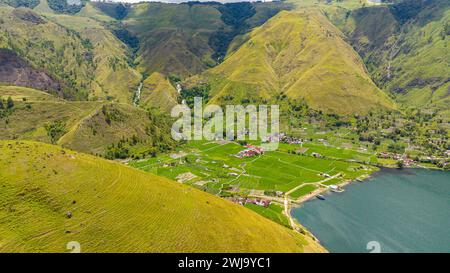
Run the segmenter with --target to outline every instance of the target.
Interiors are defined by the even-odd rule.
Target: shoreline
[[[308,201],[315,197],[319,194],[330,191],[328,187],[324,188],[319,188],[308,194],[294,201],[289,202],[286,209],[286,215],[289,219],[290,223],[294,223],[293,229],[298,232],[301,233],[298,229],[302,230],[306,233],[326,251],[326,253],[330,253],[328,249],[321,244],[321,242],[317,236],[313,234],[310,230],[303,226],[297,219],[292,216],[292,209],[300,207],[303,203]],[[372,174],[368,175],[364,175],[355,179],[354,180],[350,179],[336,185],[343,188],[355,182],[361,183],[365,183],[364,181],[371,178]],[[381,171],[381,169],[373,173],[377,173]],[[357,179],[361,179],[361,182],[357,181]]]
[[[354,200],[351,196],[355,197],[353,190],[361,190],[369,200],[373,195],[371,189],[375,188],[380,192],[384,192],[389,191],[389,183],[385,182],[399,181],[401,185],[412,186],[414,190],[415,183],[405,183],[402,177],[406,177],[408,181],[416,181],[426,182],[425,178],[431,175],[436,175],[442,183],[442,176],[445,182],[449,173],[444,170],[439,170],[427,168],[415,167],[413,168],[405,168],[401,169],[387,168],[382,168],[378,171],[373,173],[365,178],[361,183],[373,182],[365,186],[351,188],[348,194],[348,200],[353,200],[352,204],[352,205],[346,207],[348,208],[347,214],[354,211],[354,209],[358,210],[358,205],[363,200],[358,198]],[[301,208],[303,203],[315,197],[316,191],[301,199],[300,202],[292,203],[289,212],[290,216],[298,223],[304,222],[306,217],[316,224],[307,227],[307,229],[309,234],[311,234],[316,238],[318,243],[322,245],[321,239],[325,239],[325,231],[328,235],[328,231],[323,226],[322,222],[317,220],[312,212],[317,212],[317,210],[308,210],[308,213],[302,211],[302,209],[297,210],[295,216],[292,209]],[[329,247],[335,250],[340,248],[339,244],[335,244],[327,237],[326,244],[330,243]],[[310,204],[306,205],[308,208],[315,207],[324,207],[319,201],[318,199],[314,205]],[[357,181],[356,180],[346,181],[338,185],[344,187]],[[338,199],[345,198],[341,196],[334,196],[330,193],[330,200],[332,201]],[[335,221],[345,221],[346,217],[335,217]],[[345,209],[346,206],[342,207],[343,203],[334,203],[333,207],[337,204],[339,204],[340,209]],[[324,206],[332,210],[334,209],[328,205]],[[323,187],[320,192],[324,192],[327,190]],[[314,231],[320,232],[315,235]],[[343,240],[346,238],[341,236]],[[332,218],[334,216],[328,215]],[[324,236],[323,238],[319,236]]]

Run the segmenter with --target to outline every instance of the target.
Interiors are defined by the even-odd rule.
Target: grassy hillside
[[[94,153],[107,156],[109,158],[118,158],[139,157],[146,156],[161,150],[167,150],[173,146],[175,142],[171,139],[170,132],[170,121],[166,118],[160,115],[149,113],[141,109],[125,104],[105,104],[98,108],[93,112],[86,116],[68,129],[67,133],[58,140],[58,144],[78,151]]]
[[[139,48],[137,55],[138,68],[142,71],[150,74],[156,71],[169,75],[173,74],[179,76],[185,77],[193,75],[215,65],[221,60],[233,38],[246,32],[251,28],[261,24],[278,12],[279,10],[288,8],[288,5],[281,3],[258,3],[254,4],[244,3],[223,4],[215,3],[197,3],[172,4],[160,3],[146,3],[134,4],[127,7],[126,16],[123,20],[125,27],[139,39]],[[94,4],[111,14],[112,6],[103,4]]]
[[[208,35],[223,25],[220,19],[220,12],[212,6],[180,4],[182,5],[156,3],[143,3],[132,6],[124,22],[129,30],[139,38],[140,44],[137,61],[139,64],[139,69],[150,74],[156,71],[168,74],[176,74],[185,76],[197,73],[203,70],[209,65],[213,65],[214,61],[210,58],[213,52],[212,48],[208,44]]]
[[[57,101],[64,101],[61,99],[44,92],[30,88],[18,86],[10,86],[0,85],[0,97],[5,98],[11,97],[15,101],[38,102],[48,101],[52,102]]]
[[[324,251],[309,238],[293,232],[238,205],[169,180],[129,168],[120,164],[63,149],[59,147],[34,142],[0,141],[0,148],[0,197],[0,252],[67,252],[66,244],[72,240],[81,243],[81,252],[287,252]]]
[[[93,59],[92,44],[80,37],[78,33],[69,30],[43,17],[29,9],[19,8],[15,9],[11,7],[0,6],[0,44],[9,49],[13,50],[22,58],[29,62],[30,65],[38,69],[43,69],[54,78],[64,84],[61,91],[66,98],[83,99],[87,97],[90,89],[90,84],[93,79],[94,64]]]
[[[211,86],[210,97],[210,102],[219,104],[274,101],[278,98],[287,97],[294,100],[304,99],[312,108],[341,114],[360,113],[366,113],[373,108],[394,108],[393,104],[387,96],[375,86],[366,72],[364,65],[358,56],[349,45],[345,43],[341,34],[325,17],[315,10],[308,10],[301,12],[290,12],[282,11],[263,25],[253,30],[248,41],[237,50],[229,55],[223,63],[205,72],[203,78],[207,78]]]
[[[155,72],[147,78],[146,78],[143,84],[141,92],[141,96],[139,106],[146,108],[156,108],[164,112],[170,113],[170,111],[177,103],[178,92],[177,91],[166,77],[160,73]]]
[[[382,88],[395,94],[398,101],[407,106],[432,108],[446,110],[450,104],[449,95],[450,84],[448,75],[450,63],[448,57],[450,53],[450,2],[443,0],[417,1],[408,0],[393,5],[374,7],[368,7],[351,11],[343,9],[329,12],[330,17],[347,35],[350,42],[363,58],[375,82]]]
[[[56,141],[61,135],[65,133],[66,127],[68,128],[93,111],[100,105],[96,102],[69,102],[56,99],[50,96],[47,97],[45,93],[35,90],[18,87],[13,87],[17,89],[15,90],[11,87],[5,88],[0,86],[0,95],[4,100],[10,95],[14,100],[14,107],[8,116],[0,118],[0,139],[29,139],[48,142]],[[52,138],[48,133],[46,126],[54,125],[61,124],[61,129],[59,133]],[[28,101],[23,101],[24,97]]]
[[[88,40],[92,46],[92,59],[94,66],[94,79],[91,85],[91,98],[96,99],[98,98],[112,100],[119,102],[130,102],[137,87],[142,77],[135,69],[130,66],[132,59],[130,52],[126,45],[122,42],[97,20],[80,16],[62,15],[47,15],[54,21],[70,30],[74,31],[80,35],[81,39]]]
[[[165,117],[157,113],[150,113],[142,109],[125,104],[98,102],[77,102],[67,101],[51,96],[44,92],[28,88],[12,86],[0,86],[0,99],[6,100],[10,96],[14,102],[14,107],[4,115],[0,115],[0,139],[22,139],[33,140],[50,143],[57,143],[78,151],[106,156],[110,158],[139,157],[166,150],[173,146],[173,141],[170,137],[170,121]]]
[[[130,66],[132,62],[129,49],[105,27],[97,20],[81,16],[67,15],[58,15],[54,13],[43,13],[45,17],[33,11],[26,9],[15,9],[4,6],[0,8],[2,19],[0,26],[0,44],[16,53],[22,58],[28,62],[30,66],[38,70],[42,70],[57,81],[63,86],[58,91],[65,98],[82,100],[89,99],[113,100],[119,102],[130,102],[142,76]]]

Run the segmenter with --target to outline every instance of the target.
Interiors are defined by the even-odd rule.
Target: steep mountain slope
[[[220,13],[214,6],[202,5],[180,4],[180,5],[157,3],[143,3],[132,6],[124,22],[129,30],[139,38],[140,42],[140,48],[138,52],[139,69],[150,74],[156,71],[168,74],[174,74],[186,76],[197,73],[214,64],[214,61],[210,58],[214,51],[208,44],[208,36],[225,24],[220,19]]]
[[[282,3],[237,3],[223,4],[211,2],[207,3],[191,2],[180,4],[152,3],[133,4],[127,7],[126,16],[123,20],[124,27],[138,38],[140,47],[137,53],[137,60],[140,71],[148,74],[159,72],[169,75],[173,74],[178,76],[187,77],[201,72],[214,65],[221,60],[233,38],[247,32],[252,28],[263,23],[280,10],[289,8],[289,5]],[[94,4],[99,8],[110,11],[113,7],[103,4]]]
[[[58,93],[60,90],[60,85],[57,81],[53,79],[44,71],[40,71],[32,67],[24,60],[18,56],[14,51],[0,48],[0,78],[3,83],[6,83],[19,86],[27,86],[38,89]]]
[[[16,53],[20,58],[25,60],[28,66],[40,71],[56,81],[62,86],[56,91],[65,98],[82,100],[87,99],[111,100],[130,103],[134,92],[137,87],[142,76],[130,66],[131,60],[128,48],[107,29],[96,20],[85,17],[70,15],[57,15],[53,13],[44,13],[45,17],[31,10],[22,8],[16,9],[4,6],[0,10],[2,17],[0,28],[0,44]],[[44,89],[39,85],[47,85],[46,81],[27,84],[26,74],[20,74],[25,79],[16,79],[14,84]],[[1,77],[0,81],[6,81]]]
[[[125,44],[112,34],[110,30],[94,19],[79,16],[63,15],[46,15],[55,22],[79,34],[81,39],[89,41],[92,46],[92,59],[94,66],[94,79],[90,87],[91,92],[90,96],[94,99],[99,98],[117,101],[118,102],[129,103],[142,77],[130,64],[132,62],[129,50]]]
[[[67,252],[66,246],[68,242],[75,241],[80,243],[82,252],[289,252],[322,251],[324,250],[309,238],[289,230],[241,206],[175,182],[126,167],[121,164],[74,152],[55,146],[33,142],[11,141],[0,141],[0,224],[0,252]]]
[[[84,117],[99,107],[99,103],[95,102],[69,102],[52,97],[41,91],[20,87],[8,87],[0,86],[0,98],[6,99],[10,95],[14,100],[14,107],[8,116],[0,118],[0,139],[28,139],[46,142],[56,141],[64,132],[66,127],[70,127]],[[59,123],[63,125],[60,131],[55,135],[53,140],[46,129],[46,125],[57,124]],[[25,97],[26,101],[22,101]]]
[[[349,45],[345,43],[341,34],[321,13],[315,10],[307,10],[302,12],[290,12],[282,11],[263,25],[253,30],[249,35],[249,39],[238,49],[227,57],[223,63],[205,72],[201,78],[208,80],[211,85],[210,102],[219,104],[274,101],[277,97],[286,96],[294,100],[303,99],[313,108],[341,114],[365,113],[374,108],[394,108],[394,104],[384,93],[375,86],[366,72],[363,64],[359,57]]]
[[[81,39],[78,33],[69,30],[43,17],[29,9],[21,8],[16,9],[6,6],[0,6],[0,43],[3,47],[13,50],[18,56],[27,61],[29,65],[39,70],[43,70],[54,79],[62,83],[62,88],[61,92],[64,97],[74,99],[85,99],[88,95],[94,69],[94,64],[92,58],[92,46],[88,41]]]
[[[147,78],[143,83],[141,93],[141,97],[139,105],[145,108],[150,108],[155,107],[162,111],[169,113],[172,108],[179,102],[177,102],[178,92],[172,85],[166,77],[160,73],[155,72]]]
[[[79,151],[97,154],[104,155],[110,158],[125,158],[133,156],[143,156],[173,147],[174,143],[170,135],[170,121],[162,116],[158,116],[127,104],[104,104],[69,128],[66,133],[58,140],[58,144]]]
[[[352,11],[341,11],[334,14],[335,23],[347,34],[349,41],[360,54],[366,63],[369,71],[376,83],[382,88],[395,94],[398,101],[407,106],[443,109],[448,109],[450,102],[450,80],[449,76],[450,68],[450,61],[448,57],[450,53],[450,2],[445,0],[421,0],[417,1],[405,0],[393,5],[374,7],[369,7]]]

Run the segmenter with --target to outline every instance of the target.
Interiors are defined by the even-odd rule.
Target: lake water
[[[315,235],[330,252],[370,252],[367,244],[381,247],[380,252],[450,252],[450,172],[420,169],[390,170],[384,169],[362,183],[355,182],[347,186],[344,193],[333,193],[325,194],[325,200],[314,199],[305,203],[300,207],[292,210],[292,215]]]

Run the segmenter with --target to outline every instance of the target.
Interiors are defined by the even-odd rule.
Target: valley
[[[412,168],[450,170],[450,165],[450,51],[450,4],[444,0],[395,0],[378,3],[362,0],[296,0],[234,3],[190,2],[175,4],[154,2],[124,3],[80,1],[80,5],[70,5],[64,0],[0,0],[0,188],[0,252],[65,252],[67,241],[81,241],[84,252],[327,252],[310,232],[291,216],[291,209],[322,193],[345,190],[346,185],[366,180],[385,168],[394,169]],[[174,140],[170,132],[175,119],[171,114],[173,107],[180,104],[193,108],[194,97],[202,97],[204,107],[234,105],[279,105],[280,142],[277,151],[264,151],[261,140]]]

